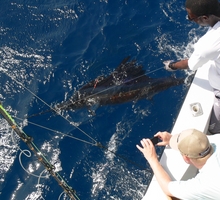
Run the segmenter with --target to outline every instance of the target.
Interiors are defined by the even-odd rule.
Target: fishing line
[[[76,103],[83,100],[87,98],[92,98],[92,97],[107,91],[115,88],[116,87],[121,85],[124,84],[134,81],[137,79],[138,79],[146,75],[148,75],[164,68],[165,67],[162,67],[151,71],[147,73],[145,73],[132,79],[125,81],[123,83],[111,86],[96,93],[89,95],[88,96],[75,101],[74,102],[75,103]],[[53,112],[58,113],[58,111],[57,110],[53,108],[51,109],[51,106],[48,105],[50,109],[50,110],[46,110],[29,116],[26,118],[29,118],[40,115],[44,114],[48,112],[55,111]],[[73,103],[73,102],[68,103],[70,104],[67,103],[65,107],[67,107]],[[122,72],[118,74],[120,75],[124,73],[122,73]],[[96,82],[95,84],[97,85],[98,83]]]
[[[119,86],[123,84],[125,84],[129,82],[131,82],[137,79],[149,74],[159,70],[163,68],[163,67],[160,68],[152,71],[147,74],[143,74],[139,76],[132,79],[126,81],[118,85],[114,85],[108,88],[104,89],[101,91],[94,94],[88,96],[88,97],[92,97],[98,94],[100,94],[104,92],[114,88],[114,87]],[[82,100],[81,98],[80,100]],[[76,102],[78,102],[77,100]]]
[[[23,154],[27,157],[30,158],[31,156],[31,152],[28,150],[27,149],[23,150],[18,146],[17,147],[20,151],[19,158],[19,162],[24,171],[30,175],[34,176],[35,177],[39,177],[37,178],[41,177],[44,178],[48,178],[48,176],[39,176],[32,173],[25,169],[25,168],[22,163],[21,159],[21,155]],[[14,139],[13,134],[13,128],[11,131],[11,135],[10,133],[13,142],[16,146],[17,145]]]
[[[55,166],[50,163],[45,157],[35,144],[33,141],[33,138],[32,138],[25,133],[16,123],[12,117],[10,115],[4,108],[1,103],[0,106],[0,112],[1,114],[5,119],[11,127],[23,141],[29,148],[37,157],[39,162],[43,165],[50,175],[56,180],[59,185],[72,200],[76,200],[79,199],[74,189],[68,185],[60,175],[59,173],[55,171]]]
[[[9,77],[20,85],[30,93],[36,98],[42,102],[46,105],[57,114],[62,117],[62,118],[68,122],[73,126],[80,131],[94,142],[96,143],[98,142],[84,131],[75,125],[74,124],[74,123],[69,120],[58,112],[52,107],[48,104],[42,99],[39,97],[33,92],[26,87],[20,82],[6,73],[7,72],[3,72],[8,76],[9,76]]]
[[[96,142],[97,143],[92,143],[85,140],[83,140],[79,138],[72,136],[68,134],[66,134],[62,132],[46,127],[29,121],[26,122],[28,123],[41,128],[55,133],[60,134],[67,137],[80,141],[84,143],[86,143],[94,146],[98,143]],[[15,118],[22,121],[25,120],[18,117],[14,116],[13,116],[13,118]]]
[[[42,176],[43,178],[42,174],[46,172],[47,172],[46,168],[45,170],[43,170],[40,174],[38,178],[38,181],[36,187],[37,187],[37,191],[40,193],[40,197],[44,200],[45,200],[43,196],[42,197],[42,193],[43,193],[41,188],[40,187],[40,180]],[[61,193],[66,193],[64,191]],[[57,199],[59,200],[59,198]]]
[[[48,178],[48,176],[42,176],[36,175],[30,172],[26,169],[25,168],[22,163],[21,159],[21,155],[23,154],[27,157],[30,158],[32,154],[31,153],[30,151],[26,149],[22,150],[20,148],[21,153],[20,151],[19,158],[19,162],[23,170],[28,174],[38,178]],[[43,172],[45,171],[44,169]]]
[[[58,200],[61,200],[61,197],[64,195],[66,195],[65,192],[62,192],[59,196]],[[64,198],[65,198],[65,197],[64,196]]]
[[[114,85],[105,89],[101,90],[101,91],[87,96],[86,98],[92,98],[94,96],[102,93],[111,89],[115,89],[114,88],[123,84],[125,84],[136,80],[137,79],[138,79],[146,75],[148,75],[157,71],[165,67],[160,67],[162,68],[159,68],[148,73],[145,73],[132,79],[125,81],[123,83],[116,85]],[[86,99],[84,98],[82,98],[82,99],[74,101],[74,104],[76,101],[76,103],[80,101]],[[42,113],[41,111],[41,114],[43,114],[50,111],[51,110],[46,110],[46,111]],[[72,104],[70,103],[71,104],[67,104],[67,106]],[[37,115],[33,115],[31,116],[35,116]],[[121,74],[123,73],[118,73]],[[53,110],[55,110],[54,108]]]
[[[47,170],[45,168],[40,174],[38,178],[37,187],[40,187],[40,179],[45,177],[48,178],[50,177],[47,175],[46,176],[42,176],[42,174],[46,172],[47,174]]]
[[[13,80],[20,85],[36,98],[46,105],[58,115],[62,117],[62,118],[68,122],[77,129],[89,138],[94,142],[95,142],[96,145],[97,143],[97,141],[84,131],[80,128],[73,124],[73,122],[72,122],[65,117],[59,112],[55,109],[49,105],[49,104],[39,97],[33,92],[25,86],[20,82],[13,77],[11,76],[6,72],[8,70],[3,70],[3,74],[4,73]],[[123,82],[126,83],[127,83],[135,80],[142,77],[143,76],[144,76],[157,71],[163,68],[162,66],[161,68],[159,68],[155,70],[151,71],[148,73],[147,74],[145,73],[137,77],[134,77],[136,78]],[[95,95],[100,94],[113,88],[117,86],[115,85],[108,88],[107,88],[101,91],[96,93],[89,96],[87,97],[93,97]]]
[[[73,136],[68,135],[55,130],[50,129],[40,125],[30,122],[29,123],[45,129],[49,130],[53,132],[58,133],[76,140],[86,143],[91,145],[101,147],[99,148],[107,150],[112,153],[113,153],[121,158],[130,162],[131,164],[131,160],[129,161],[130,160],[126,158],[116,154],[115,152],[111,151],[106,147],[105,147],[100,143],[99,143],[93,138],[88,134],[80,128],[78,127],[72,122],[68,119],[62,115],[62,114],[52,107],[42,99],[39,97],[33,92],[25,86],[15,78],[6,73],[7,70],[2,70],[3,72],[4,73],[13,80],[20,85],[31,94],[36,98],[46,105],[57,114],[60,116],[85,135],[93,141],[95,143],[91,143],[87,141],[83,140],[80,139]],[[157,69],[141,75],[132,79],[126,81],[120,84],[125,84],[129,82],[133,81],[144,76],[155,72],[163,68],[163,67]],[[101,91],[91,95],[86,98],[91,97],[92,97],[95,95],[100,94],[113,88],[119,85],[114,85]],[[137,165],[136,162],[135,165]]]
[[[133,165],[134,166],[138,167],[139,169],[146,170],[151,172],[153,171],[144,167],[144,166],[137,163],[126,157],[111,150],[109,150],[109,148],[105,146],[98,142],[96,144],[92,143],[89,142],[69,135],[58,131],[35,123],[28,121],[28,123],[41,128],[55,133],[63,135],[72,139],[74,139],[87,144],[94,146],[96,146],[103,150],[111,153],[123,160]],[[22,121],[24,119],[19,118],[15,116],[12,117]]]

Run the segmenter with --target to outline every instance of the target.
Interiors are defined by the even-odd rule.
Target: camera
[[[154,146],[159,142],[159,138],[157,137],[153,137],[150,139]]]

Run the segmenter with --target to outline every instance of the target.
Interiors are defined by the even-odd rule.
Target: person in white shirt
[[[202,26],[208,26],[210,27],[205,35],[201,37],[198,41],[194,46],[194,51],[189,59],[173,62],[175,61],[164,61],[164,68],[169,71],[173,71],[179,69],[189,69],[195,71],[200,67],[209,67],[209,82],[212,87],[214,91],[215,97],[215,102],[213,107],[210,121],[209,132],[213,134],[216,133],[220,133],[220,4],[218,0],[186,0],[185,6],[188,14],[188,19]]]
[[[187,129],[176,135],[172,135],[167,132],[158,132],[154,137],[159,137],[162,141],[157,144],[159,146],[170,145],[171,148],[179,151],[183,158],[186,163],[193,165],[199,170],[198,174],[193,178],[185,181],[181,180],[179,181],[171,180],[171,178],[161,165],[159,161],[153,144],[150,139],[141,139],[141,146],[137,145],[137,147],[143,154],[146,159],[149,163],[160,186],[165,194],[168,196],[186,200],[215,200],[220,199],[220,134],[211,135],[209,136],[195,129]]]

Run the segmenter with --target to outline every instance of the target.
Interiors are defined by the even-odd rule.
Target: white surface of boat
[[[211,111],[213,105],[214,99],[214,94],[210,85],[208,81],[208,68],[201,68],[197,70],[196,74],[185,99],[177,119],[172,130],[171,134],[177,134],[186,129],[190,128],[194,128],[199,130],[205,133],[207,132]],[[179,152],[171,149],[167,146],[164,151],[160,160],[161,164],[165,169],[169,173],[173,180],[186,180],[190,178],[195,176],[197,172],[196,168],[185,163],[181,156]],[[154,175],[145,195],[141,200],[167,200],[168,198],[163,192],[158,183]]]

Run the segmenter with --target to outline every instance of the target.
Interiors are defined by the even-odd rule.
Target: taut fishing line
[[[77,126],[75,124],[65,117],[59,112],[54,108],[49,105],[49,104],[39,97],[33,92],[25,86],[20,82],[11,76],[7,73],[7,70],[5,70],[1,67],[2,72],[4,73],[13,80],[20,85],[26,90],[30,93],[36,98],[46,105],[47,106],[58,115],[60,116],[70,124],[73,126],[89,138],[95,143],[91,145],[97,145],[98,142],[88,134],[80,128]],[[153,70],[147,73],[145,73],[141,75],[130,80],[128,80],[120,84],[122,84],[127,83],[135,80],[142,77],[143,76],[148,75],[162,69],[164,67],[162,67],[155,70]],[[100,94],[113,88],[117,86],[114,85],[101,91],[94,94],[88,96],[87,98],[93,97],[95,95]],[[66,136],[68,135],[66,134],[62,134]],[[73,139],[75,139],[74,137]],[[80,140],[79,138],[78,140]]]
[[[98,142],[88,134],[80,128],[78,127],[72,122],[61,114],[61,112],[52,107],[42,99],[36,95],[36,94],[26,87],[20,82],[13,77],[8,74],[6,70],[1,67],[0,66],[0,70],[18,84],[20,85],[37,99],[39,100],[46,105],[53,111],[58,115],[68,122],[91,140],[93,142],[89,142],[73,136],[54,130],[28,121],[28,123],[39,127],[50,131],[82,142],[94,146],[96,146],[105,151],[112,153],[121,159],[132,164],[133,165],[138,167],[149,171],[152,173],[152,171],[147,169],[146,168],[127,158],[110,150],[106,147],[100,143]],[[39,185],[41,177],[42,178],[46,178],[49,176],[42,176],[42,175],[45,171],[49,171],[50,174],[53,174],[55,172],[51,172],[53,167],[50,169],[52,165],[47,161],[45,157],[42,158],[45,159],[44,163],[47,167],[47,169],[42,171],[39,176],[31,173],[25,169],[21,161],[21,155],[23,154],[28,157],[30,157],[32,153],[28,150],[22,150],[19,148],[20,149],[19,160],[21,167],[29,174],[33,176],[38,177],[38,187],[40,184]],[[22,137],[19,135],[32,150],[32,152],[34,148],[39,152],[36,154],[42,154],[32,141],[32,139],[23,132],[21,130]],[[69,186],[64,184],[63,188],[66,194],[72,199],[79,199],[76,195],[76,194],[71,192]],[[146,73],[134,78],[130,80],[125,81],[121,84],[126,84],[127,83],[135,80],[149,74],[157,71],[163,68],[164,67],[161,67],[146,74]],[[96,93],[89,96],[86,97],[88,98],[93,97],[93,96],[109,90],[119,85],[121,85],[119,83],[118,85],[114,85],[101,91]],[[55,176],[58,176],[58,181],[63,181],[62,176],[61,178],[57,172]],[[60,194],[59,198],[59,200],[64,193],[64,192]],[[7,111],[2,108],[4,113],[4,110],[7,116],[7,112]],[[13,135],[11,133],[12,140],[15,142],[13,138]],[[8,114],[9,119],[13,121],[9,115]],[[16,118],[20,120],[24,120],[23,119],[15,117]],[[11,127],[15,130],[17,128],[15,127]],[[24,140],[23,136],[27,137]],[[17,130],[19,133],[19,129],[17,129]],[[13,125],[14,126],[17,124]]]
[[[20,82],[13,77],[8,74],[6,70],[1,67],[0,70],[9,77],[24,88],[26,90],[43,103],[56,113],[56,114],[60,116],[65,120],[71,125],[73,126],[90,139],[95,143],[92,143],[85,140],[80,139],[58,131],[42,126],[28,121],[28,123],[56,133],[82,142],[85,143],[89,144],[93,146],[96,146],[100,148],[110,152],[116,155],[116,153],[112,151],[108,150],[108,148],[103,146],[102,144],[97,141],[84,131],[64,116],[54,108],[49,105],[49,104],[39,97],[33,92],[25,86]],[[133,81],[146,75],[148,75],[164,68],[165,67],[161,67],[159,68],[151,71],[147,73],[145,73],[139,76],[129,80],[125,81],[122,83],[120,84],[124,84]],[[89,96],[87,97],[93,97],[93,96],[109,90],[117,86],[115,85],[96,93]],[[127,159],[123,156],[118,155],[121,159],[129,161],[128,160],[130,159]],[[16,117],[17,119],[22,120],[24,119],[21,119]],[[147,168],[141,167],[142,169],[146,169]],[[135,162],[131,161],[129,162],[135,164],[133,163]],[[141,166],[139,165],[138,165],[139,167]]]
[[[145,73],[132,79],[125,81],[122,83],[115,85],[109,87],[93,94],[87,96],[86,98],[91,98],[96,95],[101,94],[109,90],[114,89],[114,88],[123,84],[125,84],[136,80],[137,79],[138,79],[146,75],[148,75],[164,68],[165,67],[160,67],[162,68],[159,68],[155,70],[153,70],[147,73]],[[44,104],[46,105],[51,109],[43,111],[36,114],[31,115],[26,118],[29,118],[43,114],[47,113],[48,112],[54,111],[56,114],[61,115],[64,119],[64,115],[63,117],[55,108],[53,108],[46,103]],[[73,102],[76,103],[84,99],[83,97],[82,99],[80,99]],[[66,104],[67,108],[72,102],[68,104]],[[122,73],[119,73],[119,75],[124,73],[120,72]],[[39,97],[35,97],[38,98],[40,101],[40,98]],[[44,103],[43,99],[42,102]]]
[[[11,127],[28,147],[35,155],[40,163],[44,166],[48,173],[56,180],[59,185],[70,198],[72,200],[79,200],[79,199],[74,189],[67,184],[64,180],[59,174],[59,173],[54,170],[56,170],[55,166],[51,164],[43,154],[38,148],[33,141],[33,138],[29,136],[16,124],[14,120],[10,115],[4,108],[1,103],[0,106],[0,113],[8,123]],[[26,156],[27,154],[29,158],[29,156],[27,153]]]

